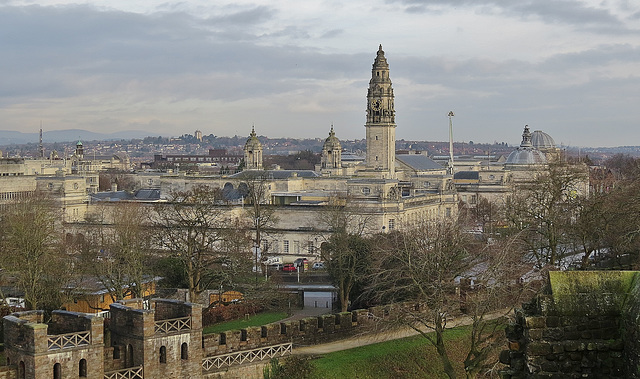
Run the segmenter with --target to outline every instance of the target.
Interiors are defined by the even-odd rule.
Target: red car
[[[296,270],[296,269],[295,265],[291,264],[285,264],[282,269],[285,272],[295,272]]]

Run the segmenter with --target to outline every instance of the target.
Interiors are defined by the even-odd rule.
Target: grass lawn
[[[417,336],[379,343],[327,354],[311,362],[315,368],[316,378],[331,379],[336,378],[357,378],[361,379],[374,378],[446,378],[438,355],[434,347],[423,336]],[[445,338],[449,356],[456,370],[459,377],[464,378],[465,374],[462,364],[466,355],[466,349],[470,336],[470,327],[462,327],[445,331]]]
[[[216,324],[203,328],[203,334],[218,333],[226,331],[242,329],[247,327],[264,325],[281,320],[287,317],[287,312],[264,312],[252,316],[247,319],[243,319],[230,321]]]

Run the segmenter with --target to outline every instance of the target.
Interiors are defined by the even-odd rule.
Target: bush
[[[276,357],[271,360],[269,365],[264,367],[263,374],[263,379],[304,379],[311,378],[314,371],[314,369],[310,362],[309,357],[303,356],[294,355],[286,357],[282,365]]]
[[[212,307],[203,310],[203,327],[215,324],[221,322],[239,319],[245,317],[246,314],[255,314],[264,310],[264,306],[255,302],[248,301],[240,303],[227,305],[219,305]]]

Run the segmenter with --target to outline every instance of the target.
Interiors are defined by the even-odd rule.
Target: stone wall
[[[221,333],[203,335],[203,356],[205,357],[275,345],[289,342],[293,342],[295,346],[313,345],[343,339],[357,334],[370,332],[376,325],[375,319],[387,317],[388,313],[381,307],[376,307],[369,309],[355,310],[351,312],[346,312],[305,318],[300,320],[273,323],[261,326],[251,327],[239,330],[234,330]]]
[[[550,294],[540,295],[516,313],[516,322],[507,328],[508,348],[500,354],[500,361],[509,367],[502,372],[502,379],[541,378],[636,378],[635,374],[628,371],[628,362],[633,359],[638,360],[637,353],[631,358],[632,347],[639,347],[637,336],[627,334],[627,330],[639,330],[637,313],[630,317],[628,311],[640,306],[640,298],[627,296],[636,286],[636,272],[551,272],[549,276]],[[629,301],[635,304],[629,308]]]

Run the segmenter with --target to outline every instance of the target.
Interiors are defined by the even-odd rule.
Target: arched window
[[[181,348],[181,359],[183,360],[187,360],[188,358],[188,345],[185,341],[185,343],[182,343]]]
[[[19,365],[18,366],[18,379],[25,379],[25,365],[24,361],[20,361]]]
[[[118,346],[114,346],[113,355],[113,359],[120,359],[120,347]]]
[[[166,348],[165,346],[161,346],[160,348],[159,357],[159,362],[162,363],[166,363],[167,358],[166,353]]]
[[[53,365],[53,379],[62,379],[61,368],[60,362]]]
[[[81,359],[79,362],[79,369],[78,373],[79,377],[87,377],[87,363],[86,359]]]

